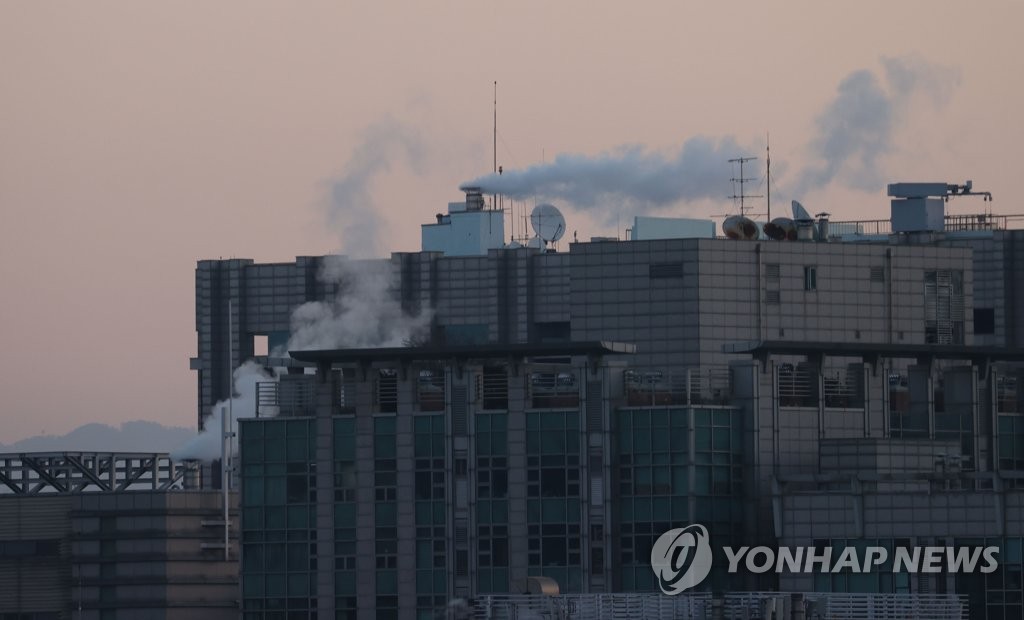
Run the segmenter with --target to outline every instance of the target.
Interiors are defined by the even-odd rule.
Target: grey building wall
[[[139,492],[89,493],[70,496],[71,538],[70,542],[71,596],[76,615],[84,620],[147,618],[173,620],[218,620],[239,617],[237,531],[232,531],[230,560],[225,560],[223,546],[222,494],[216,491]],[[237,495],[231,494],[231,517],[233,528],[238,526]]]
[[[68,540],[71,529],[70,509],[72,501],[68,496],[50,497],[2,495],[0,499],[0,614],[25,613],[55,618],[71,609],[72,598],[72,578],[69,559],[70,551]]]

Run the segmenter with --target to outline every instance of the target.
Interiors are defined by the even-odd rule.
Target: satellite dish
[[[797,221],[806,220],[811,220],[813,219],[807,210],[803,207],[801,203],[795,200],[793,200],[791,204],[793,213],[793,219]]]
[[[531,226],[538,237],[543,240],[545,244],[557,241],[562,237],[565,231],[565,221],[564,217],[558,209],[550,204],[539,204],[532,211],[530,217]]]
[[[760,229],[754,221],[744,216],[734,215],[729,217],[723,222],[722,227],[726,237],[730,239],[751,240],[757,239],[760,234]]]

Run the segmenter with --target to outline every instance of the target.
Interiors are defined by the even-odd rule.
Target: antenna
[[[493,117],[493,136],[492,140],[493,148],[493,172],[497,173],[496,147],[497,133],[497,82],[495,79],[494,84],[494,94]],[[492,205],[494,208],[498,208],[497,199],[497,193],[492,196]]]
[[[739,177],[730,179],[734,183],[739,182],[739,193],[728,197],[733,200],[740,199],[740,216],[745,215],[745,205],[744,200],[747,198],[759,198],[764,196],[758,195],[745,195],[743,189],[745,183],[754,179],[746,178],[743,176],[744,165],[746,162],[756,160],[756,157],[739,157],[727,160],[730,163],[739,163],[740,171]]]
[[[496,141],[497,137],[496,135],[497,113],[497,82],[495,79],[494,84],[494,109],[493,132],[493,172],[497,173],[496,148]]]
[[[771,194],[770,190],[771,186],[770,165],[770,134],[766,131],[766,183],[767,205],[767,220],[771,222],[771,211],[770,207],[771,203]]]

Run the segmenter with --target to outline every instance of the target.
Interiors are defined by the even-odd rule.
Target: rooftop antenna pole
[[[494,109],[493,132],[493,172],[497,173],[496,152],[496,131],[497,115],[496,111],[497,101],[497,82],[495,79],[494,84]]]
[[[770,169],[770,134],[766,132],[766,158],[767,162],[766,183],[767,205],[767,221],[771,222],[771,213],[770,208],[771,200],[770,188],[771,184]]]
[[[739,177],[730,180],[739,183],[739,194],[728,197],[734,200],[738,198],[740,201],[740,215],[745,217],[745,198],[759,198],[764,196],[756,195],[745,195],[743,189],[744,183],[753,179],[744,177],[744,165],[746,162],[756,160],[756,157],[740,157],[727,160],[730,163],[739,163],[740,171]]]
[[[493,136],[492,140],[493,150],[493,173],[497,173],[496,148],[496,142],[497,138],[496,134],[497,114],[497,82],[495,79],[494,84],[494,94],[493,117]],[[492,206],[497,209],[497,193],[492,196]]]

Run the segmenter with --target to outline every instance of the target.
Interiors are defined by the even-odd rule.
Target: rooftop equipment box
[[[891,200],[891,219],[892,231],[896,233],[935,231],[944,231],[944,200],[940,198],[907,198]]]

